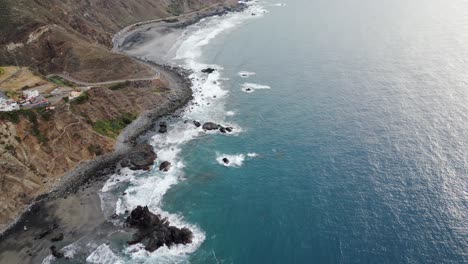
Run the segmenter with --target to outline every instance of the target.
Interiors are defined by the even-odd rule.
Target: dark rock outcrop
[[[161,133],[166,133],[167,131],[167,126],[166,122],[161,122],[159,126],[159,128],[158,132]]]
[[[151,213],[147,207],[139,206],[133,210],[125,222],[125,226],[138,229],[138,230],[133,236],[132,240],[127,243],[132,244],[141,243],[145,244],[145,249],[151,252],[164,245],[169,247],[175,244],[187,244],[192,242],[193,233],[187,228],[178,228],[170,225],[166,218],[162,218],[158,215]]]
[[[228,158],[223,158],[222,160],[225,164],[229,164],[230,160],[229,162]]]
[[[220,125],[219,130],[221,133],[226,133],[227,132],[226,129],[227,128],[225,128],[221,126]]]
[[[204,123],[202,128],[205,130],[217,130],[219,127],[219,125],[212,122],[208,122]]]
[[[161,163],[159,167],[159,170],[162,171],[167,172],[170,168],[172,164],[170,162],[166,161],[165,161]]]
[[[193,123],[196,127],[200,127],[201,125],[201,123],[197,121],[193,121]]]
[[[44,231],[36,235],[34,239],[36,240],[41,239],[45,237],[51,233],[56,229],[58,228],[58,225],[56,224],[52,224],[54,225],[51,225]]]
[[[205,73],[210,74],[214,72],[215,71],[217,70],[213,68],[207,68],[200,71],[203,73]]]
[[[230,133],[234,130],[233,129],[232,127],[226,127],[225,130]]]
[[[62,233],[60,233],[55,236],[51,238],[51,242],[55,242],[62,241],[64,237],[64,234]]]
[[[54,245],[50,247],[51,253],[55,258],[59,259],[64,257],[64,254],[58,250],[57,249],[55,245]]]
[[[157,156],[153,149],[150,145],[146,144],[137,145],[137,146],[127,153],[120,163],[122,167],[127,167],[133,170],[149,170],[154,163]]]

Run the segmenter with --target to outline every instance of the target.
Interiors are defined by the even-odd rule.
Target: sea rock
[[[51,238],[51,242],[55,242],[62,241],[64,237],[64,234],[62,233],[60,233],[55,236]]]
[[[167,126],[166,122],[162,122],[159,124],[159,128],[158,132],[161,133],[166,133],[167,131]]]
[[[154,163],[154,162],[157,157],[156,153],[154,151],[153,147],[147,144],[140,144],[135,147],[127,153],[126,153],[124,158],[122,159],[120,163],[122,167],[127,167],[133,170],[149,170]]]
[[[225,164],[229,164],[229,162],[230,162],[228,158],[223,158],[222,160]]]
[[[214,72],[215,71],[217,70],[213,68],[207,68],[200,71],[203,73],[205,73],[210,74]]]
[[[231,133],[233,130],[233,128],[231,127],[227,127],[225,128],[227,132]]]
[[[131,241],[127,241],[130,245],[138,243],[143,243],[146,250],[151,252],[165,245],[169,247],[175,244],[187,244],[192,242],[193,234],[188,228],[178,228],[170,225],[166,218],[162,218],[158,215],[151,213],[147,207],[138,206],[131,212],[130,216],[126,218],[125,225],[126,227],[135,228],[138,230],[133,236]]]
[[[219,130],[221,133],[226,133],[227,132],[226,129],[227,128],[225,128],[221,126],[220,125]]]
[[[50,247],[51,252],[54,257],[58,259],[63,258],[64,256],[64,254],[58,250],[57,249],[55,245],[54,245]]]
[[[197,121],[193,121],[193,122],[196,127],[200,127],[201,125],[201,123]]]
[[[217,130],[219,127],[219,125],[212,122],[208,122],[204,123],[202,128],[205,130]]]
[[[165,161],[161,163],[159,167],[159,170],[162,171],[166,172],[170,169],[171,165],[171,163],[167,161]]]

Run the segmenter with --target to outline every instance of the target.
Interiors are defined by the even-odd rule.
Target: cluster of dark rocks
[[[153,213],[149,211],[148,207],[137,206],[130,214],[125,221],[125,226],[131,228],[137,229],[137,232],[133,234],[132,240],[127,243],[131,245],[138,243],[143,243],[146,250],[152,252],[160,247],[165,245],[169,247],[175,244],[187,244],[192,242],[193,234],[188,228],[178,228],[170,225],[167,219]]]
[[[49,235],[53,232],[59,227],[58,224],[54,223],[49,226],[43,231],[37,234],[34,238],[34,240],[38,240],[43,239]],[[63,258],[64,254],[57,249],[55,245],[50,246],[51,253],[52,255],[57,258]],[[64,235],[63,233],[59,233],[49,239],[52,242],[58,242],[63,240],[64,239]]]
[[[231,127],[225,127],[215,123],[211,122],[207,122],[203,124],[202,128],[205,130],[218,130],[222,133],[229,133],[233,131],[233,128]]]
[[[156,153],[154,151],[153,147],[147,144],[142,144],[136,146],[127,153],[125,155],[120,162],[121,166],[130,168],[132,170],[150,170],[151,166],[154,165],[154,162],[157,157]]]

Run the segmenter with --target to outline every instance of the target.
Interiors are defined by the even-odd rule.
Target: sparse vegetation
[[[5,92],[5,95],[10,98],[14,100],[18,100],[21,96],[21,93],[16,91],[9,90]]]
[[[74,85],[74,84],[62,78],[58,77],[50,77],[49,80],[50,81],[58,85],[62,86],[66,86],[73,87]]]
[[[110,86],[109,87],[110,90],[115,90],[113,91],[117,90],[127,87],[130,83],[130,81],[124,81],[126,82],[122,82],[114,84]]]
[[[85,103],[89,98],[89,95],[87,91],[84,92],[79,96],[70,102],[71,104],[75,104],[76,105]]]
[[[184,9],[184,5],[183,1],[179,0],[173,0],[171,4],[168,7],[168,12],[174,15],[179,15],[183,13]]]
[[[109,120],[100,120],[96,122],[93,126],[93,129],[98,133],[105,136],[115,139],[125,127],[129,125],[132,121],[136,119],[137,115],[130,113],[123,113],[120,117],[115,119]]]
[[[38,113],[36,113],[36,111],[29,109],[21,109],[21,110],[5,112],[0,112],[0,120],[4,120],[9,121],[15,124],[19,124],[21,116],[22,117],[27,118],[31,124],[31,129],[29,132],[34,136],[42,143],[45,143],[49,140],[39,131]],[[44,118],[42,111],[46,111],[43,109],[38,109],[37,111],[39,112],[40,116]]]
[[[0,68],[0,75],[1,75],[5,74],[5,70],[1,67]]]
[[[101,146],[97,144],[90,144],[92,145],[88,145],[88,151],[93,154],[97,156],[99,156],[103,154],[103,150]]]

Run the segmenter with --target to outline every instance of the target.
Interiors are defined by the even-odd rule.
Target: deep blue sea
[[[468,263],[468,2],[463,0],[288,0],[281,3],[271,0],[259,2],[242,14],[232,14],[222,18],[209,18],[190,28],[181,42],[174,62],[193,70],[195,101],[181,120],[170,121],[168,135],[155,135],[151,141],[158,152],[158,161],[169,160],[175,165],[169,173],[154,171],[129,180],[128,196],[117,202],[117,214],[140,204],[148,204],[153,211],[161,213],[178,225],[188,225],[196,231],[194,246],[159,250],[150,256],[126,249],[114,255],[122,255],[126,263],[318,263]],[[215,132],[206,133],[190,124],[193,119],[203,122],[212,121],[233,126],[235,133],[228,135]],[[211,75],[201,74],[200,70],[208,65],[218,69]],[[224,166],[219,160],[225,156],[231,160],[230,166]]]
[[[196,223],[206,234],[206,239],[189,260],[193,263],[468,263],[468,1],[370,0],[356,1],[320,0],[289,0],[282,6],[273,6],[271,0],[262,4],[269,12],[260,19],[249,21],[211,41],[203,50],[202,62],[222,65],[225,89],[229,91],[226,108],[237,113],[230,118],[245,130],[236,137],[206,136],[193,141],[183,147],[186,180],[169,190],[164,199],[164,209],[171,212],[180,212],[190,223]],[[218,153],[234,154],[257,152],[259,157],[245,160],[240,168],[220,166],[215,160]],[[246,82],[272,86],[252,93],[241,92],[241,85]],[[236,74],[244,70],[257,73],[246,79]]]

